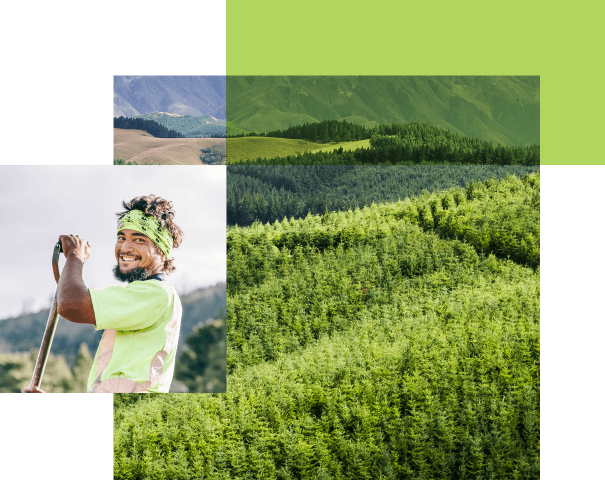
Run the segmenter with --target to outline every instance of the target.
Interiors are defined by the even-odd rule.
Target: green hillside
[[[316,153],[321,152],[330,153],[336,150],[351,151],[361,148],[371,148],[371,136],[374,131],[345,121],[341,122],[333,120],[315,123],[307,123],[282,130],[273,131],[261,134],[252,132],[229,133],[230,150],[229,163],[248,163],[252,160],[265,159],[274,159],[282,157],[297,156],[306,152]],[[264,138],[264,140],[250,140],[255,138]]]
[[[233,122],[226,121],[226,132],[227,136],[244,135],[250,133],[251,133],[251,131],[244,129],[241,128],[232,123]]]
[[[331,143],[327,145],[323,145],[322,147],[317,149],[311,150],[311,153],[315,153],[319,152],[330,153],[340,149],[341,148],[345,151],[353,151],[362,148],[370,148],[370,139],[347,142]]]
[[[498,76],[494,77],[472,76],[447,77],[443,76],[400,77],[376,76],[270,76],[248,77],[228,76],[227,81],[227,112],[229,121],[242,128],[257,132],[265,132],[323,120],[345,120],[368,127],[386,123],[424,122],[441,127],[455,133],[507,145],[540,144],[540,77]]]
[[[363,209],[227,230],[229,315],[227,319],[229,383],[226,395],[114,395],[114,478],[390,478],[539,478],[540,392],[539,301],[539,173],[519,179],[513,176],[395,203],[377,204]]]
[[[539,166],[476,165],[454,166],[450,165],[388,166],[333,165],[288,165],[266,166],[230,165],[227,170],[227,225],[249,226],[257,220],[263,223],[304,217],[308,214],[321,214],[328,212],[353,210],[376,203],[392,202],[419,195],[425,191],[437,192],[456,187],[465,187],[473,182],[505,177],[509,175],[522,176],[539,170]]]
[[[299,154],[322,149],[327,146],[323,144],[302,139],[289,139],[260,137],[252,136],[254,137],[228,138],[226,146],[227,152],[227,164],[259,158],[272,158]]]
[[[217,119],[209,115],[200,116],[182,115],[171,114],[162,112],[154,112],[141,115],[133,118],[141,118],[147,120],[152,120],[169,129],[180,133],[184,136],[189,138],[219,136],[226,136],[226,121]]]
[[[277,150],[271,152],[269,147],[281,144],[276,140],[267,140],[263,143],[249,144],[240,140],[235,144],[239,147],[228,163],[233,164],[264,165],[412,165],[420,164],[429,165],[445,164],[508,165],[535,165],[540,163],[540,146],[535,144],[523,146],[507,146],[471,137],[462,136],[439,127],[426,123],[386,124],[370,129],[360,127],[356,130],[354,125],[344,121],[330,120],[312,124],[305,124],[263,134],[248,135],[247,138],[301,139],[329,144],[333,148],[314,148],[309,151],[293,152],[285,149],[281,156],[259,156],[266,153],[278,154]],[[344,137],[345,143],[339,143]]]

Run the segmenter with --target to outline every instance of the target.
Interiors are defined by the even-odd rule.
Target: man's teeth
[[[137,259],[134,257],[121,256],[122,260],[127,261],[133,261]]]

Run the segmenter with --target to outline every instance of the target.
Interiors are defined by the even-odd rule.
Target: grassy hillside
[[[370,148],[370,139],[350,142],[333,142],[325,143],[313,142],[303,139],[289,139],[265,137],[244,137],[242,138],[231,138],[227,139],[227,164],[259,158],[270,158],[281,157],[291,155],[297,155],[306,152],[316,153],[317,152],[332,152],[341,148],[345,151],[352,151],[361,148]]]
[[[156,138],[140,130],[114,129],[114,159],[120,159],[138,164],[169,165],[202,165],[200,158],[203,149],[211,148],[216,145],[225,144],[225,139],[215,138]]]
[[[539,289],[539,174],[531,174],[523,180],[514,177],[475,185],[462,193],[461,189],[397,203],[265,225],[228,229],[228,392],[223,395],[114,396],[114,478],[392,478],[539,478]],[[528,243],[537,248],[537,258],[525,254]]]
[[[227,163],[259,158],[272,158],[298,154],[311,151],[316,151],[327,147],[323,144],[302,139],[291,139],[256,137],[244,137],[242,138],[228,138],[226,146],[227,150]],[[335,145],[330,145],[331,149]]]
[[[351,151],[355,150],[359,148],[370,148],[370,139],[365,139],[367,140],[362,140],[350,142],[333,142],[326,146],[312,150],[311,149],[311,153],[321,152],[325,152],[327,153],[332,152],[341,148],[345,151]]]
[[[345,120],[369,127],[384,123],[425,122],[444,128],[452,132],[508,145],[540,144],[540,132],[540,84],[539,77],[452,77],[434,76],[412,77],[362,76],[341,76],[241,77],[229,76],[227,82],[228,120],[242,128],[258,132],[266,132],[305,123],[327,120]]]

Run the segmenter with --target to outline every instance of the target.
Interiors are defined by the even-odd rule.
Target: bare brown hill
[[[215,138],[157,138],[142,130],[120,129],[114,129],[114,159],[122,159],[128,162],[134,162],[140,164],[160,164],[171,165],[175,164],[196,165],[202,165],[200,158],[203,149],[207,149],[217,145],[225,145],[225,139]]]

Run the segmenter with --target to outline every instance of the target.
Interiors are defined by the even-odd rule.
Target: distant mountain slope
[[[134,117],[148,120],[152,120],[170,129],[178,132],[189,138],[202,137],[208,137],[212,135],[217,135],[226,136],[226,121],[214,117],[210,115],[197,116],[183,115],[161,112],[153,112]]]
[[[220,283],[210,287],[198,289],[186,295],[180,296],[183,309],[183,313],[179,343],[179,354],[182,349],[185,337],[192,332],[193,328],[198,324],[214,318],[219,309],[226,311],[226,283]],[[21,352],[39,348],[48,317],[48,310],[43,310],[38,312],[26,314],[0,321],[0,352]],[[86,343],[92,353],[96,352],[101,336],[91,325],[77,324],[69,322],[60,316],[59,321],[51,349],[53,355],[64,355],[70,364],[74,361],[81,343]]]
[[[195,116],[210,115],[220,119],[226,119],[226,97],[225,76],[114,76],[114,117],[120,116],[131,117],[153,112],[163,112]]]
[[[123,116],[127,118],[137,116],[138,114],[137,110],[134,109],[131,104],[120,95],[114,92],[114,117],[118,117]]]
[[[231,122],[227,121],[226,124],[226,129],[227,135],[230,135],[235,136],[233,135],[247,134],[251,132],[250,130],[243,129],[237,126]]]
[[[242,128],[259,132],[266,132],[304,123],[333,119],[344,120],[368,126],[385,123],[398,123],[416,121],[430,123],[460,134],[509,145],[539,144],[540,92],[540,77],[454,77],[432,76],[410,77],[362,76],[337,77],[333,76],[315,77],[293,76],[243,77],[228,76],[227,84],[228,121]]]

